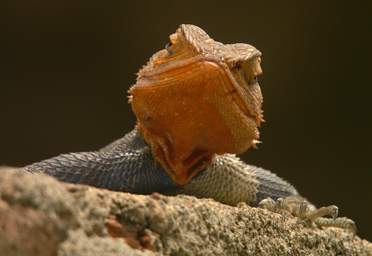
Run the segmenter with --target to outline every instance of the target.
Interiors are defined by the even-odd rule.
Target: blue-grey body
[[[121,138],[98,151],[63,154],[56,157],[26,166],[25,170],[34,173],[41,173],[52,176],[64,182],[90,185],[111,190],[142,194],[149,194],[155,192],[166,194],[185,194],[214,199],[227,204],[234,205],[240,202],[245,202],[251,205],[255,205],[263,199],[269,197],[274,199],[298,194],[293,186],[269,171],[253,166],[245,164],[233,154],[216,155],[210,165],[196,176],[187,184],[183,186],[177,186],[151,154],[151,150],[136,129]]]

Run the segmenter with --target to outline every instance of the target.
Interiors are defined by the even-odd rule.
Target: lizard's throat
[[[138,123],[137,128],[144,139],[149,145],[155,158],[161,165],[174,182],[178,185],[183,185],[187,183],[199,172],[206,168],[207,166],[212,160],[215,153],[205,149],[199,148],[191,143],[185,143],[173,137],[162,135],[150,130]]]

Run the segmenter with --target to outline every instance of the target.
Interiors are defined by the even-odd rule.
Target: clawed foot
[[[298,217],[302,222],[309,225],[314,224],[321,227],[336,227],[345,229],[355,234],[356,232],[356,226],[354,222],[350,219],[343,217],[338,217],[338,207],[334,205],[323,207],[316,209],[314,206],[304,199],[298,196],[290,196],[285,198],[280,198],[276,201],[270,198],[266,198],[259,203],[259,207],[265,209],[284,215],[290,215]],[[330,217],[332,218],[325,218],[325,216]]]

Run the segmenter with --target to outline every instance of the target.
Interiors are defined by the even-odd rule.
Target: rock
[[[180,195],[175,197],[164,196],[156,193],[148,196],[116,192],[80,185],[65,184],[47,176],[31,174],[9,168],[2,168],[0,172],[0,255],[57,255],[61,256],[116,255],[285,255],[372,255],[372,244],[345,230],[334,228],[323,229],[306,227],[295,218],[284,216],[242,204],[236,207],[221,204],[210,199],[198,199],[193,197]]]

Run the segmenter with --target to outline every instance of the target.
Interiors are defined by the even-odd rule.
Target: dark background
[[[126,99],[126,91],[135,80],[135,74],[154,52],[164,47],[170,34],[182,23],[192,23],[205,29],[213,38],[225,43],[246,42],[254,45],[263,52],[263,75],[261,85],[265,100],[264,108],[266,122],[261,130],[263,143],[258,150],[250,150],[243,157],[247,162],[271,169],[295,185],[302,194],[318,206],[333,204],[339,206],[341,216],[348,216],[357,222],[360,236],[372,240],[372,188],[372,134],[371,95],[372,91],[371,38],[371,8],[356,1],[346,3],[319,1],[284,2],[280,1],[183,1],[127,3],[120,1],[49,1],[45,0],[31,1],[12,0],[7,3],[1,16],[0,101],[1,133],[0,164],[21,166],[65,152],[90,150],[98,148],[121,136],[133,128],[135,120]]]

